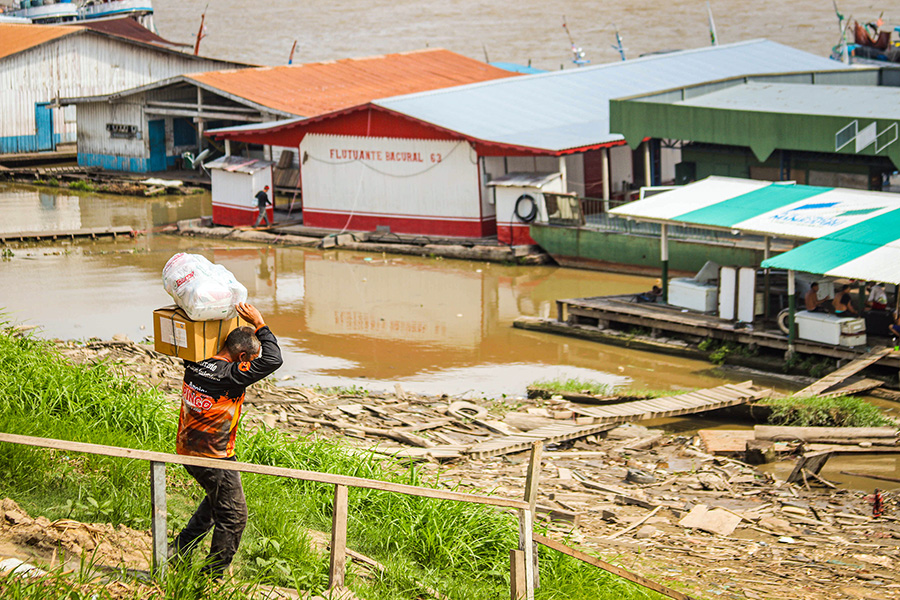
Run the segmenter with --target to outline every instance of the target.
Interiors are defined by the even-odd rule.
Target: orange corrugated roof
[[[53,40],[59,38],[77,33],[84,29],[80,27],[52,26],[45,25],[13,24],[0,23],[0,58],[12,55]]]
[[[443,49],[428,49],[404,53],[319,63],[210,72],[187,75],[190,79],[266,107],[305,117],[315,116],[365,103],[376,99],[514,76],[515,74]]]

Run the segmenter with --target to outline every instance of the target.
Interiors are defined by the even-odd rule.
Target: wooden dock
[[[759,323],[754,323],[752,327],[738,327],[736,322],[708,314],[696,312],[665,304],[633,302],[634,295],[621,295],[557,300],[557,323],[571,326],[571,335],[578,335],[577,327],[599,331],[614,327],[625,330],[629,327],[649,328],[654,335],[667,333],[676,334],[694,342],[704,339],[712,339],[785,351],[788,349],[788,337],[778,329],[766,329]],[[856,360],[870,351],[865,347],[838,346],[805,340],[795,339],[794,348],[797,353],[825,356],[842,360]],[[887,352],[881,359],[890,367],[900,367],[900,352]],[[552,324],[548,324],[547,330],[552,330]]]
[[[89,228],[73,230],[56,230],[37,232],[22,232],[0,233],[0,243],[7,244],[14,242],[32,242],[52,240],[89,238],[94,239],[105,237],[111,237],[115,239],[120,236],[134,237],[137,233],[130,226]]]

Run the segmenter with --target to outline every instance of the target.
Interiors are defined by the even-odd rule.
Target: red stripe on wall
[[[254,226],[259,213],[257,208],[239,208],[218,204],[213,204],[212,210],[213,214],[213,223],[217,225],[232,226]],[[272,206],[267,208],[267,212],[270,222],[274,224],[274,214]]]
[[[497,237],[499,242],[512,245],[536,245],[536,243],[530,235],[530,226],[523,224],[497,223]]]
[[[303,209],[304,225],[329,229],[344,229],[358,231],[375,231],[378,225],[390,227],[390,231],[396,233],[446,236],[451,237],[487,237],[497,234],[496,224],[493,218],[467,221],[454,221],[435,218],[413,218],[389,215],[363,215],[344,213],[321,212],[308,209]]]

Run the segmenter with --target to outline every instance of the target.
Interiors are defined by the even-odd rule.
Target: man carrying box
[[[277,370],[282,364],[281,352],[276,339],[255,307],[246,303],[236,304],[237,313],[252,327],[239,327],[229,333],[222,349],[215,356],[197,363],[186,361],[176,447],[178,454],[235,461],[235,439],[246,388]],[[214,528],[209,556],[201,571],[218,579],[230,564],[237,549],[247,521],[247,509],[239,472],[185,465],[186,470],[205,489],[206,495],[187,525],[175,539],[171,552],[173,558],[180,558],[189,553],[209,530]]]

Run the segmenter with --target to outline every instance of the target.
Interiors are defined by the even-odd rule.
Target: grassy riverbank
[[[385,575],[368,580],[350,573],[349,583],[363,599],[412,598],[418,596],[417,580],[458,599],[508,597],[509,550],[517,543],[516,523],[511,516],[490,508],[350,488],[349,547],[378,559],[388,567]],[[178,411],[160,392],[139,387],[116,374],[110,365],[72,366],[44,342],[14,336],[0,331],[0,429],[6,432],[168,452],[172,452]],[[149,480],[147,463],[0,444],[0,497],[11,497],[32,515],[129,525],[139,530],[149,528]],[[333,487],[270,477],[245,475],[244,482],[251,518],[235,565],[237,578],[321,592],[327,585],[327,556],[312,550],[307,529],[329,531]],[[239,435],[239,457],[242,461],[372,478],[417,485],[440,485],[436,480],[425,481],[418,469],[344,452],[339,444],[323,440],[290,438],[274,430],[264,429]],[[605,599],[658,597],[563,555],[541,549],[541,598]],[[199,488],[180,468],[168,468],[169,529],[180,529],[199,500]],[[164,597],[180,599],[184,581],[160,590]],[[33,593],[15,595],[24,598],[48,597],[36,586]],[[240,598],[245,594],[237,588],[219,596]]]

